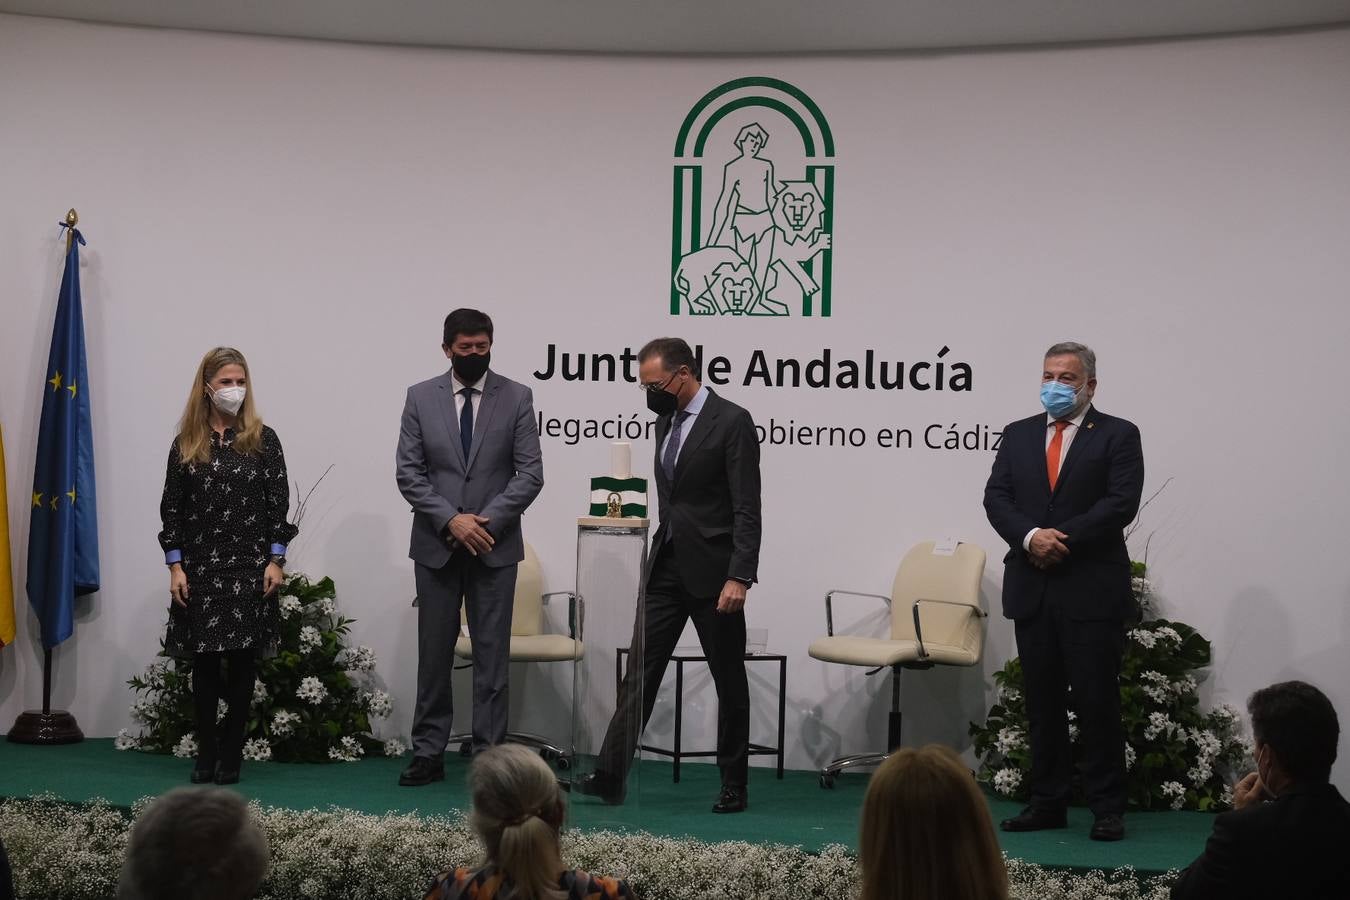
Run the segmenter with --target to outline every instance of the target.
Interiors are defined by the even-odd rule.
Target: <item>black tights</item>
[[[196,768],[212,770],[218,762],[223,771],[239,770],[241,764],[245,732],[255,679],[256,652],[252,649],[217,652],[200,652],[195,655],[192,676],[198,750]],[[228,712],[221,723],[217,726],[217,705],[221,698],[228,704]]]

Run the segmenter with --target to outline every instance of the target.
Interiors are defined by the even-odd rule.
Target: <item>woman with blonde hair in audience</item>
[[[566,869],[561,858],[559,834],[566,807],[554,773],[538,754],[520,745],[502,744],[476,755],[468,778],[473,808],[469,820],[484,846],[487,859],[477,868],[461,867],[438,874],[425,896],[425,900],[614,900],[636,900],[629,886],[622,880],[591,875],[579,869]]]
[[[859,852],[862,871],[862,900],[1008,900],[1007,873],[984,798],[971,773],[950,748],[931,744],[921,749],[903,748],[892,754],[872,776],[863,803]]]

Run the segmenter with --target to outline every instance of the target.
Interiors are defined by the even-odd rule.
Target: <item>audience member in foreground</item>
[[[872,776],[863,803],[859,852],[862,874],[861,900],[1008,900],[1007,873],[985,801],[970,771],[949,748],[931,744],[921,749],[904,748],[893,753]]]
[[[554,900],[634,900],[635,896],[625,881],[591,875],[581,870],[565,868],[560,855],[559,832],[566,808],[553,771],[537,754],[520,745],[501,744],[475,756],[468,779],[473,807],[469,821],[486,849],[486,862],[477,868],[460,867],[437,875],[424,900],[495,900]]]
[[[1322,691],[1304,682],[1290,681],[1259,689],[1247,701],[1254,739],[1257,770],[1244,777],[1234,788],[1234,810],[1217,816],[1203,853],[1184,871],[1172,889],[1172,897],[1181,900],[1289,897],[1304,900],[1350,897],[1350,806],[1328,779],[1336,757],[1339,729],[1336,711]]]
[[[15,895],[13,886],[11,869],[3,841],[0,841],[0,900],[13,900]]]
[[[153,802],[138,819],[133,828],[118,887],[117,900],[245,900],[254,896],[266,875],[269,862],[268,843],[241,796],[229,790],[182,788],[168,792]]]

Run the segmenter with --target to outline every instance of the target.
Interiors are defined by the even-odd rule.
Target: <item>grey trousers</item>
[[[415,563],[415,583],[418,600],[418,663],[417,696],[412,729],[413,755],[440,759],[452,732],[453,704],[451,677],[454,661],[453,650],[460,628],[460,607],[463,600],[473,647],[472,751],[476,753],[503,741],[507,728],[509,692],[509,646],[517,565],[490,567],[461,549],[439,570]]]

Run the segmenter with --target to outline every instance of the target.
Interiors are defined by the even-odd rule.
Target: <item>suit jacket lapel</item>
[[[466,472],[471,468],[478,455],[483,442],[479,437],[485,435],[499,404],[499,391],[501,387],[501,381],[489,370],[483,386],[483,395],[474,419],[473,428],[474,433],[469,458],[466,464]]]
[[[704,405],[690,427],[681,444],[675,467],[674,480],[677,484],[690,456],[706,438],[715,424],[719,410],[719,399],[710,389]]]
[[[448,372],[438,379],[438,406],[441,413],[440,417],[446,428],[454,452],[462,464],[465,464],[459,430],[459,417],[456,409],[454,384]]]
[[[1060,471],[1056,483],[1055,494],[1062,487],[1071,471],[1076,460],[1082,456],[1084,449],[1095,435],[1095,429],[1097,415],[1094,408],[1090,406],[1071,443],[1068,451],[1061,461]]]

